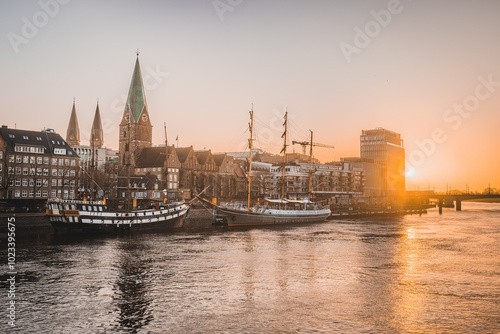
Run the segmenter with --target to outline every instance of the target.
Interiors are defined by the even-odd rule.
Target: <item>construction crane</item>
[[[312,177],[312,168],[313,150],[313,146],[329,148],[333,148],[335,147],[331,145],[327,145],[313,142],[313,131],[309,130],[311,135],[311,139],[310,142],[304,141],[301,142],[297,141],[292,141],[293,145],[297,144],[302,145],[303,150],[303,154],[306,154],[306,147],[309,146],[310,148],[310,153],[309,172],[309,187],[308,194],[309,192],[309,197],[311,197]]]
[[[306,154],[306,148],[311,145],[311,143],[307,141],[292,141],[292,144],[298,144],[302,146],[302,153],[305,154]],[[328,148],[335,148],[334,146],[330,145],[322,144],[313,142],[313,146]]]

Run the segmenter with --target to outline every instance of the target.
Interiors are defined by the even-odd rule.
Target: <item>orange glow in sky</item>
[[[105,146],[118,149],[118,130],[138,48],[150,116],[153,124],[153,143],[163,144],[163,122],[167,123],[170,143],[178,136],[180,146],[193,145],[195,149],[209,148],[216,152],[242,151],[247,143],[248,110],[254,105],[257,146],[274,153],[280,152],[282,116],[287,109],[291,120],[290,139],[304,141],[313,129],[315,142],[335,146],[335,150],[315,147],[315,156],[324,162],[359,155],[359,136],[362,130],[381,127],[400,133],[405,141],[407,165],[407,188],[465,189],[482,190],[489,186],[500,188],[500,134],[500,20],[500,2],[496,1],[306,1],[222,1],[227,7],[216,7],[212,1],[53,1],[35,2],[4,1],[0,5],[0,27],[3,37],[0,57],[2,104],[1,123],[13,127],[36,130],[46,127],[65,135],[74,97],[83,145],[87,142],[97,98],[103,122]]]

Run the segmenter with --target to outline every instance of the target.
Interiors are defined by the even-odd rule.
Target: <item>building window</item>
[[[3,159],[3,151],[0,151],[0,159]]]
[[[71,166],[75,166],[76,165],[76,161],[77,160],[73,159],[71,161]]]
[[[74,177],[75,175],[75,170],[71,170],[70,172],[70,176]]]
[[[42,197],[46,198],[47,196],[48,198],[48,191],[43,191],[42,193]]]
[[[16,163],[21,163],[22,161],[22,156],[18,155],[16,155]],[[26,163],[28,162],[27,157],[25,157],[26,161],[25,163]]]
[[[37,164],[40,164],[38,165],[42,164],[43,160],[43,158],[41,157],[37,157]]]
[[[35,164],[35,159],[36,161],[35,156],[31,156],[29,157],[30,161],[30,164]]]
[[[37,191],[36,192],[35,196],[39,198],[40,196],[41,198],[41,191],[39,190]]]
[[[29,185],[30,187],[34,186],[34,179],[30,179],[29,181]]]
[[[27,185],[28,187],[28,180],[26,179],[22,179],[22,186],[26,187]]]
[[[22,197],[27,197],[28,193],[26,190],[22,190]]]
[[[29,197],[32,198],[34,197],[34,193],[31,189],[31,191],[29,191]]]
[[[49,164],[49,158],[48,157],[44,157],[43,160],[45,165],[46,163],[46,165]]]
[[[57,176],[57,169],[52,169],[52,176],[55,176],[53,177]]]
[[[37,179],[36,181],[36,185],[37,187],[41,187],[42,185],[42,180],[41,179]]]
[[[20,191],[21,190],[15,190],[14,196],[17,198],[19,198],[21,194]]]
[[[19,187],[20,185],[21,187],[21,179],[16,179],[15,182],[15,186]]]
[[[57,179],[52,179],[52,186],[55,187],[57,186]]]
[[[52,158],[52,165],[57,165],[57,158]]]
[[[43,170],[43,174],[44,176],[48,176],[49,174],[49,169],[48,168],[44,168]]]
[[[56,190],[52,190],[51,193],[51,197],[54,198],[56,197]]]
[[[29,169],[25,167],[24,169],[23,167],[23,175],[28,175],[29,173]]]

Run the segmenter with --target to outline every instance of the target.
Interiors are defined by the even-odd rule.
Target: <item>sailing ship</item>
[[[139,210],[133,204],[131,209],[130,173],[132,154],[128,154],[124,161],[127,173],[127,193],[123,210],[115,210],[108,207],[105,200],[94,200],[94,191],[96,183],[94,179],[96,130],[93,125],[91,135],[91,155],[90,176],[91,181],[90,201],[52,198],[47,201],[46,215],[49,217],[50,221],[56,232],[79,231],[83,232],[158,229],[163,229],[182,226],[184,220],[191,206],[182,200],[169,203],[165,202],[153,202],[150,208]],[[144,94],[138,58],[137,60],[125,110],[124,118],[128,123],[124,123],[127,135],[125,139],[128,148],[131,142],[131,121],[135,112],[141,118],[147,120],[147,113],[144,95],[140,96],[136,92]],[[165,129],[165,168],[168,164],[169,150]]]
[[[281,153],[283,153],[282,176],[282,189],[281,198],[277,199],[265,198],[265,204],[257,204],[251,207],[251,186],[253,137],[253,106],[250,114],[249,131],[250,135],[249,142],[249,151],[248,192],[248,199],[246,207],[232,203],[221,205],[214,204],[199,196],[196,197],[202,202],[213,207],[214,222],[218,224],[224,224],[231,227],[240,226],[252,226],[286,224],[297,223],[306,223],[321,222],[330,216],[331,212],[329,208],[324,206],[320,203],[312,203],[309,198],[303,199],[299,199],[285,198],[285,173],[286,159],[287,137],[287,111],[284,116],[284,124],[285,130],[282,136],[284,139],[284,144]],[[309,194],[311,191],[311,171],[309,174]]]

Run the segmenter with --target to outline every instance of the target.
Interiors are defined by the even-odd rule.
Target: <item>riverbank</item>
[[[48,234],[53,234],[53,229],[47,216],[43,213],[2,213],[0,216],[0,236],[6,237],[7,233],[7,221],[15,222],[15,229],[17,234],[31,235]],[[415,214],[422,214],[428,211],[420,209],[414,210],[390,210],[368,211],[356,211],[334,212],[327,220],[363,218],[372,217],[380,217],[399,216]],[[193,207],[189,212],[180,231],[190,231],[211,229],[213,220],[211,212],[204,208]]]
[[[48,217],[43,213],[0,213],[0,237],[5,237],[7,234],[7,226],[9,221],[15,224],[15,228],[16,234],[35,234],[33,235],[42,234],[51,234],[54,232]],[[203,208],[191,208],[184,222],[184,226],[180,229],[190,230],[197,229],[202,229],[210,227],[212,222],[212,216],[210,212]]]

